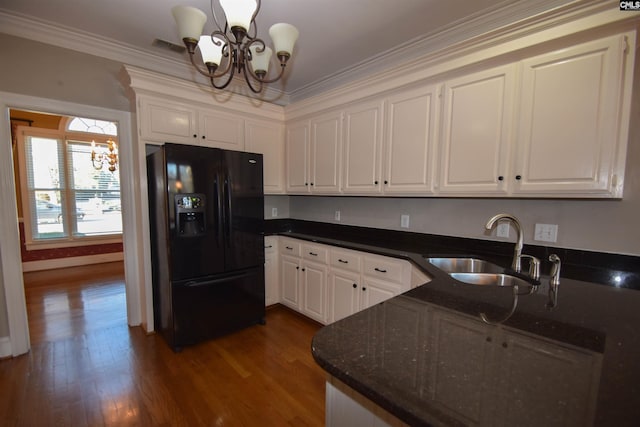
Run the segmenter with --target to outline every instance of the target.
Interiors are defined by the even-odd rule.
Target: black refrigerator
[[[147,156],[147,164],[155,330],[160,332],[174,351],[179,351],[183,346],[193,344],[258,323],[264,323],[265,312],[264,263],[264,208],[262,155],[242,152],[166,143],[157,151]]]

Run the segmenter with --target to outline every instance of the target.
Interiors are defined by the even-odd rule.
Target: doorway
[[[121,169],[123,185],[122,190],[123,236],[124,252],[129,255],[124,259],[127,323],[131,326],[138,326],[142,324],[143,315],[149,317],[145,310],[148,303],[141,298],[145,276],[143,269],[139,266],[143,264],[143,251],[138,234],[140,206],[136,183],[137,160],[132,140],[131,113],[43,98],[0,92],[0,183],[0,198],[5,201],[0,206],[0,243],[1,279],[0,283],[4,288],[6,307],[0,307],[0,331],[4,337],[8,333],[8,339],[0,344],[3,356],[25,354],[30,347],[20,247],[20,240],[16,225],[18,221],[13,165],[14,155],[11,144],[9,114],[11,108],[32,111],[48,111],[53,114],[94,117],[99,117],[118,123],[120,136]],[[154,330],[152,321],[146,330]]]

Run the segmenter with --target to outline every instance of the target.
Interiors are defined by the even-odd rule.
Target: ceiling
[[[301,31],[294,54],[287,67],[286,80],[277,88],[290,97],[299,99],[357,77],[379,71],[399,61],[406,61],[429,50],[440,49],[447,43],[453,43],[578,0],[287,0],[262,0],[261,10],[257,17],[258,35],[269,41],[267,30],[275,22],[289,22]],[[151,45],[156,38],[181,45],[170,9],[177,4],[191,5],[199,8],[210,16],[204,31],[213,31],[209,0],[105,0],[99,1],[77,0],[0,0],[0,13],[13,19],[16,35],[25,37],[25,27],[33,26],[32,39],[57,45],[57,34],[92,42],[70,46],[81,51],[84,44],[87,53],[107,56],[119,47],[130,55],[127,63],[175,75],[179,67],[188,68],[188,56]],[[41,26],[47,27],[47,38],[37,35]],[[0,27],[0,32],[9,32],[5,25]],[[100,49],[102,43],[110,49]],[[149,61],[152,56],[160,61]]]

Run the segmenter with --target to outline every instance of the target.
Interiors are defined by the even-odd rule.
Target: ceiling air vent
[[[167,50],[168,50],[182,54],[187,50],[184,46],[177,45],[167,41],[159,39],[155,39],[152,43],[152,46]]]

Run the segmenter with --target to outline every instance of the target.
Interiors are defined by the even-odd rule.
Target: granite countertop
[[[532,294],[521,292],[515,312],[507,319],[514,297],[511,288],[468,285],[455,280],[426,261],[423,254],[301,233],[277,233],[283,235],[348,248],[408,259],[430,276],[432,281],[391,299],[322,328],[312,340],[312,353],[317,363],[330,374],[410,425],[636,425],[640,417],[640,366],[637,361],[640,350],[640,294],[638,290],[604,285],[581,280],[562,278],[556,307],[550,308],[548,277],[543,276],[538,291]],[[480,313],[485,313],[491,324],[482,321]]]

